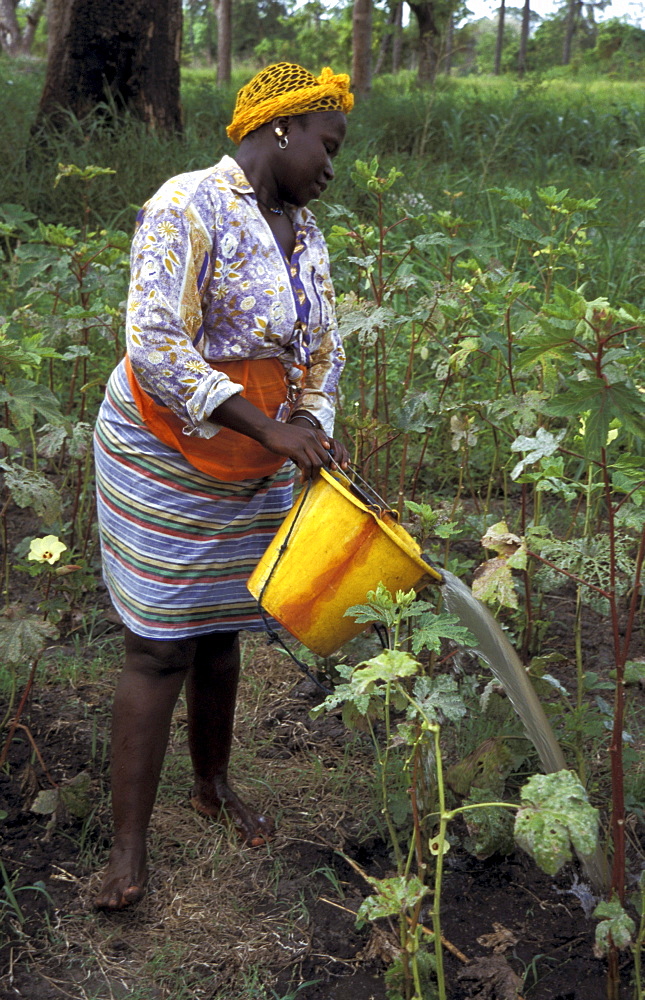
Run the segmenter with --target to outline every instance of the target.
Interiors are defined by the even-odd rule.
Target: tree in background
[[[183,0],[182,53],[182,64],[187,60],[192,64],[204,62],[209,66],[216,61],[217,33],[216,12],[216,0]]]
[[[352,89],[357,99],[367,96],[371,89],[371,72],[372,12],[372,0],[354,0],[353,7],[353,21],[352,48],[353,52],[352,67]]]
[[[169,131],[180,131],[182,124],[180,98],[181,0],[92,0],[49,0],[48,14],[49,30],[48,58],[45,83],[39,107],[37,127],[62,126],[68,119],[68,111],[81,119],[101,104],[107,104],[117,111],[128,111],[151,127]]]
[[[408,4],[416,19],[418,30],[418,78],[420,83],[427,84],[434,81],[443,58],[444,64],[447,58],[451,19],[460,20],[465,16],[467,10],[463,0],[418,0]],[[450,44],[450,63],[453,55],[452,44]]]
[[[29,54],[39,22],[45,9],[45,0],[35,0],[26,8],[22,10],[22,16],[19,20],[18,12],[19,0],[0,0],[0,49],[4,50],[8,55],[12,56]]]
[[[392,54],[391,63],[391,73],[397,73],[401,65],[403,4],[400,0],[394,0],[389,7],[387,22],[384,28],[374,71],[376,76],[385,71],[386,60],[390,49]]]
[[[416,19],[418,30],[418,77],[420,82],[425,84],[433,82],[437,73],[441,43],[441,32],[434,0],[421,0],[421,2],[409,2],[409,6]]]
[[[564,5],[550,17],[542,19],[529,39],[526,57],[528,71],[543,71],[562,63],[562,56],[565,47],[568,7]],[[594,47],[598,28],[594,21],[583,17],[578,23],[571,44],[570,64],[577,60],[586,51]]]
[[[494,73],[496,76],[500,75],[501,69],[501,63],[504,38],[505,12],[505,0],[501,0],[499,9],[495,52]]]
[[[290,4],[281,0],[236,0],[232,5],[232,23],[231,32],[233,57],[240,60],[254,59],[256,46],[263,40],[279,39],[285,37],[285,19],[289,13]]]
[[[625,23],[617,19],[612,19],[596,26],[595,44],[580,52],[579,60],[582,66],[587,67],[594,73],[606,73],[626,78],[636,78],[645,76],[645,29]]]
[[[260,36],[262,40],[254,46],[253,55],[259,66],[282,60],[300,63],[315,72],[326,65],[332,65],[337,72],[350,71],[352,62],[353,4],[349,3],[328,8],[318,0],[311,0],[286,15],[280,17],[277,29]]]
[[[217,21],[218,34],[217,39],[217,83],[221,85],[228,84],[231,79],[232,47],[232,0],[213,0]]]
[[[518,62],[518,76],[523,77],[526,71],[527,65],[527,51],[529,35],[531,15],[530,4],[530,0],[525,0],[522,12],[522,21]]]
[[[568,0],[562,57],[562,65],[568,65],[571,58],[572,43],[577,24],[581,17],[582,9],[582,0]]]

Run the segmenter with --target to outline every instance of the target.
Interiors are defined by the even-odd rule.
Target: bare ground
[[[310,711],[321,695],[282,654],[256,638],[248,640],[234,751],[233,780],[244,795],[277,820],[277,835],[268,848],[242,848],[226,829],[192,812],[189,803],[190,774],[183,705],[179,703],[150,835],[151,874],[146,899],[129,913],[100,915],[90,908],[110,839],[107,787],[107,735],[114,667],[96,674],[92,648],[84,650],[88,670],[59,683],[60,657],[44,662],[24,723],[30,729],[17,731],[0,784],[0,808],[6,811],[0,856],[6,872],[4,897],[0,889],[0,997],[30,1000],[135,1000],[225,998],[229,1000],[384,1000],[385,973],[398,947],[395,929],[382,920],[377,928],[356,930],[355,914],[370,888],[362,873],[379,877],[394,873],[376,798],[373,751],[365,737],[349,733],[336,715],[311,720]],[[520,995],[527,1000],[600,1000],[606,996],[605,963],[592,954],[595,921],[587,918],[572,888],[580,873],[571,865],[554,878],[544,875],[523,852],[480,861],[457,845],[447,860],[442,914],[450,1000],[503,1000]],[[37,789],[67,781],[83,771],[91,775],[90,812],[83,818],[60,814],[55,822],[30,810]],[[636,875],[643,862],[644,829],[638,816],[629,816],[630,847]],[[630,998],[631,957],[625,957],[621,1000]],[[101,642],[119,644],[118,626],[106,624]],[[30,734],[43,759],[39,762],[28,739]]]

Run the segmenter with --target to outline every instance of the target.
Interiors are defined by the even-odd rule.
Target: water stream
[[[445,582],[441,588],[446,609],[458,616],[462,625],[466,626],[476,639],[476,646],[472,647],[473,651],[485,661],[504,688],[510,701],[521,720],[528,736],[535,746],[546,774],[568,768],[564,756],[524,667],[496,620],[465,584],[450,572],[442,570]],[[599,893],[607,884],[607,868],[606,861],[599,847],[591,856],[579,856],[580,861],[594,889]]]

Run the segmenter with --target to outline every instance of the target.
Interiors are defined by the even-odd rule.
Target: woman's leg
[[[194,662],[197,640],[160,641],[141,638],[125,628],[126,657],[124,669],[117,684],[112,717],[111,768],[112,806],[114,824],[114,842],[101,889],[94,903],[97,908],[119,910],[138,901],[143,896],[146,877],[146,836],[167,745],[173,710],[184,680]]]
[[[231,789],[228,783],[228,768],[232,742],[235,707],[240,665],[238,633],[217,633],[198,638],[194,665],[186,680],[186,692],[188,715],[188,739],[195,777],[192,804],[197,810],[218,819],[223,810],[246,842],[254,846],[264,843],[273,829],[272,822],[248,808]]]

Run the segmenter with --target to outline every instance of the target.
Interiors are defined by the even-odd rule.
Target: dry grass
[[[77,902],[68,912],[57,914],[46,953],[31,951],[32,968],[55,989],[53,994],[80,1000],[142,1000],[225,997],[229,1000],[268,1000],[281,970],[292,969],[298,983],[300,962],[312,951],[312,922],[308,907],[316,897],[311,868],[319,850],[322,864],[348,843],[374,834],[369,815],[373,801],[373,760],[370,746],[351,735],[335,716],[313,721],[308,716],[313,703],[296,667],[281,654],[250,638],[238,708],[231,780],[241,795],[277,820],[277,834],[269,846],[259,849],[242,847],[230,830],[196,814],[189,806],[190,770],[185,739],[185,711],[181,702],[177,709],[158,800],[150,828],[150,879],[146,898],[130,912],[111,915],[95,914],[90,906],[101,876],[99,871],[76,880]],[[325,897],[334,899],[334,886],[326,881]]]

